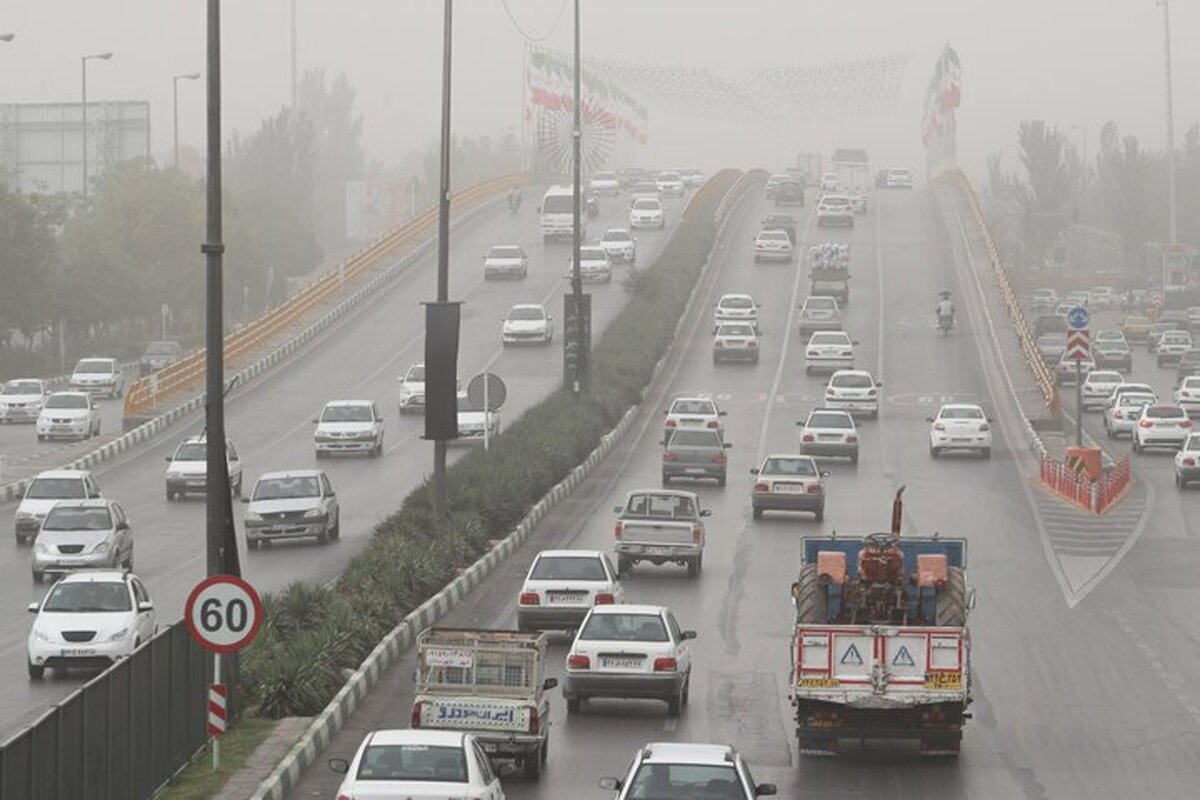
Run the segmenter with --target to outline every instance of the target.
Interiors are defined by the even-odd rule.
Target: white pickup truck
[[[498,630],[433,628],[425,629],[417,638],[417,687],[410,721],[413,728],[449,730],[473,733],[491,759],[516,761],[531,780],[539,778],[547,757],[551,723],[548,690],[558,686],[557,678],[544,678],[546,642],[545,633]]]
[[[623,506],[617,506],[614,510],[618,515],[614,531],[619,576],[628,574],[636,562],[647,561],[656,565],[674,563],[687,567],[689,576],[697,576],[701,570],[706,533],[703,518],[709,516],[711,511],[701,508],[698,496],[694,492],[652,489],[630,491]]]

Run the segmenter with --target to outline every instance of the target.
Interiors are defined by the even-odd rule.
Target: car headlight
[[[168,469],[166,473],[166,479],[179,479],[183,477],[183,472],[176,470]]]
[[[112,642],[119,641],[126,638],[129,634],[131,628],[125,627],[116,631],[107,637],[107,641]]]
[[[52,642],[53,638],[47,633],[39,627],[34,627],[32,632],[34,637],[38,640],[44,642]]]
[[[261,521],[261,515],[256,512],[247,510],[244,515],[243,520],[247,522]]]
[[[52,553],[51,547],[45,542],[39,540],[35,544],[35,552],[45,555],[53,554]]]
[[[38,519],[38,515],[36,513],[28,511],[22,511],[18,510],[16,514],[16,520],[33,520]]]
[[[315,508],[309,510],[304,513],[304,518],[308,519],[312,519],[319,518],[324,516],[323,510],[319,508]]]
[[[98,543],[92,548],[91,552],[97,554],[102,554],[108,552],[110,547],[110,543],[106,540]]]
[[[412,396],[412,391],[406,386],[402,385],[399,392],[399,396],[402,398],[406,398]]]

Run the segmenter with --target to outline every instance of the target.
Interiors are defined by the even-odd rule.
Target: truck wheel
[[[687,562],[687,569],[689,577],[696,577],[702,572],[702,554]]]
[[[936,603],[936,618],[934,624],[940,627],[965,627],[967,617],[967,594],[965,573],[961,567],[950,566],[948,570],[947,582],[937,594]]]
[[[256,539],[251,539],[247,540],[248,550],[258,550],[260,546],[260,542]]]
[[[43,680],[45,668],[44,666],[35,665],[32,661],[28,661],[28,675],[30,679],[37,680]]]
[[[760,519],[763,514],[763,509],[759,508],[752,508],[752,515],[754,519]]]
[[[628,575],[631,573],[633,565],[633,560],[624,556],[618,556],[618,561],[617,565],[618,577],[623,577]]]
[[[542,768],[542,761],[540,753],[541,747],[538,750],[527,754],[522,758],[523,771],[526,778],[535,781],[540,779]]]
[[[824,507],[823,505],[814,512],[814,520],[817,522],[822,522],[824,518]]]
[[[576,714],[581,712],[582,704],[582,698],[577,696],[566,698],[566,702],[568,714]]]
[[[798,623],[806,623],[825,624],[829,623],[828,612],[828,598],[824,587],[821,583],[815,564],[809,564],[802,567],[799,578],[799,589],[796,601],[796,614]]]
[[[681,695],[677,695],[666,699],[667,705],[667,714],[668,718],[676,718],[680,716],[681,710]]]

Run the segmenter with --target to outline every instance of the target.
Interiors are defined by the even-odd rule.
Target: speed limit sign
[[[185,609],[185,621],[192,636],[200,645],[211,652],[228,654],[239,651],[254,639],[263,621],[263,608],[257,592],[245,581],[237,577],[225,575],[215,575],[207,578],[196,585],[188,597]]]

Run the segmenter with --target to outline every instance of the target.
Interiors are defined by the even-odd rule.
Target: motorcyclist
[[[950,292],[944,291],[939,294],[938,302],[935,309],[939,324],[940,326],[944,321],[948,320],[950,326],[953,326],[955,317],[955,308],[951,298]]]
[[[509,191],[507,197],[508,206],[513,213],[517,212],[521,203],[521,193],[516,187],[512,187]]]

